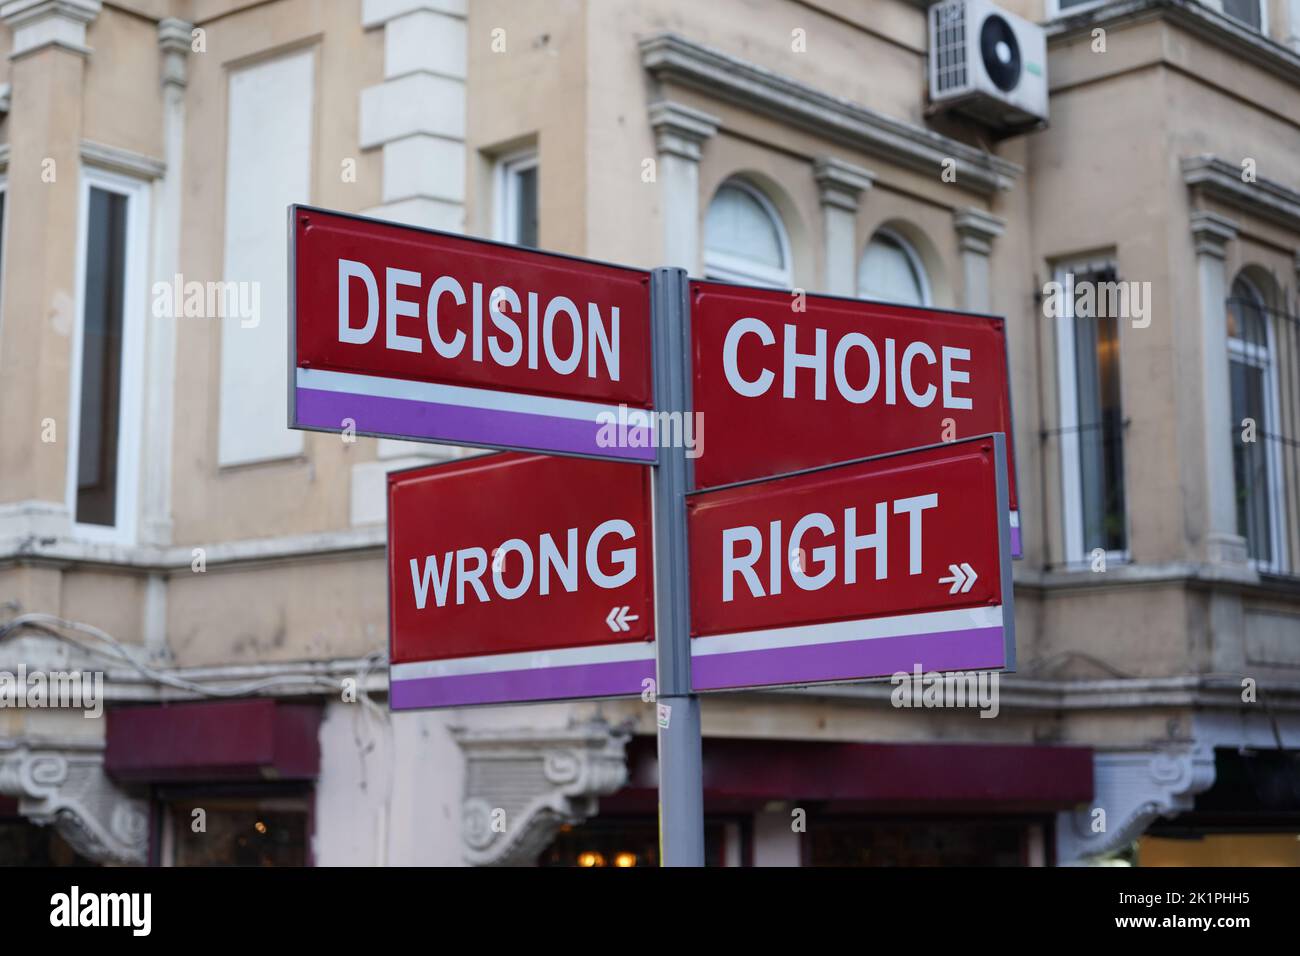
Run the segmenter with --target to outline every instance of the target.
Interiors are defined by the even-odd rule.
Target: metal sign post
[[[691,486],[691,466],[683,441],[676,447],[661,447],[653,476],[657,682],[660,843],[660,859],[663,866],[704,866],[704,851],[700,699],[692,691],[691,674],[689,560],[685,498]],[[681,416],[682,436],[690,410],[690,337],[688,327],[688,283],[684,269],[658,267],[650,275],[652,343],[655,409],[660,415]],[[673,421],[672,417],[660,417],[658,424]],[[659,434],[673,435],[673,430],[666,429]]]

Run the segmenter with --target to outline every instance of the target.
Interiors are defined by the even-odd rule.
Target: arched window
[[[707,277],[743,283],[788,288],[793,285],[790,247],[785,228],[775,207],[761,192],[742,180],[729,180],[719,188],[709,207],[705,225],[705,271]]]
[[[1238,533],[1246,539],[1249,557],[1264,567],[1280,570],[1279,561],[1280,476],[1277,472],[1279,458],[1272,446],[1278,434],[1274,351],[1264,297],[1254,283],[1240,275],[1233,282],[1227,305],[1227,325]]]
[[[930,304],[929,282],[919,256],[909,243],[892,230],[882,229],[877,231],[868,244],[859,263],[857,282],[859,297],[910,305],[925,306]]]

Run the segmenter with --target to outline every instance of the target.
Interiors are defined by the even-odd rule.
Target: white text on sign
[[[419,302],[401,297],[425,288],[422,273],[389,267],[384,270],[384,348],[422,354],[426,340],[441,359],[453,360],[463,356],[468,342],[472,361],[490,363],[510,368],[525,360],[529,369],[538,369],[541,359],[557,374],[568,375],[580,371],[585,344],[587,378],[597,379],[599,366],[610,381],[619,381],[619,307],[610,306],[608,323],[598,303],[586,303],[585,329],[582,309],[568,296],[553,296],[543,306],[537,292],[519,293],[509,286],[496,285],[487,296],[486,313],[496,331],[485,331],[484,284],[473,281],[468,297],[462,283],[450,275],[439,275],[428,288],[423,314]],[[338,333],[340,342],[363,345],[372,341],[378,331],[380,316],[380,289],[374,272],[362,262],[338,259]],[[358,279],[364,287],[368,304],[364,324],[354,327],[350,313],[350,283]],[[468,330],[456,326],[455,311],[444,298],[460,308],[469,304],[470,318]],[[399,321],[422,317],[426,322],[421,334],[412,334],[409,320],[399,329]],[[557,330],[567,327],[568,334],[557,335]],[[464,325],[463,307],[459,319]]]
[[[882,393],[885,405],[897,405],[900,390],[905,401],[918,409],[931,406],[938,397],[944,409],[971,410],[972,398],[954,393],[954,386],[970,383],[970,372],[956,366],[970,361],[971,353],[967,348],[940,346],[938,356],[930,345],[920,340],[901,344],[893,338],[884,338],[882,349],[864,333],[850,332],[841,336],[831,345],[826,328],[813,328],[812,351],[800,351],[798,326],[785,323],[779,364],[768,359],[751,368],[740,369],[739,349],[746,336],[754,336],[763,347],[776,346],[776,335],[770,326],[755,317],[741,318],[729,327],[724,341],[723,360],[726,379],[735,392],[746,397],[759,397],[771,389],[778,375],[770,366],[779,366],[782,398],[795,399],[798,385],[808,377],[799,377],[799,369],[811,372],[814,399],[826,400],[829,376],[842,399],[854,404],[865,404]],[[847,367],[856,349],[866,356],[868,368],[865,381],[850,383]],[[940,386],[928,382],[918,389],[915,369],[918,362],[929,366],[940,365]]]
[[[497,597],[506,601],[521,598],[535,586],[540,596],[551,594],[552,576],[561,588],[571,593],[578,589],[580,572],[584,570],[589,581],[602,589],[617,589],[632,581],[637,574],[636,553],[633,547],[617,548],[607,556],[615,570],[608,572],[601,567],[601,545],[607,537],[613,536],[625,543],[636,537],[634,527],[624,519],[611,519],[598,524],[580,548],[578,528],[567,528],[563,549],[549,532],[540,535],[535,548],[521,538],[511,538],[493,549],[493,557],[482,547],[471,547],[425,556],[422,570],[418,558],[409,559],[416,609],[424,609],[432,586],[436,606],[444,607],[450,598],[457,605],[465,605],[468,591],[481,603],[491,602],[488,586]],[[517,554],[523,564],[517,581],[506,583],[506,563],[510,554]]]
[[[769,521],[766,543],[767,587],[765,591],[756,567],[765,552],[764,532],[757,526],[749,525],[725,529],[722,534],[722,601],[734,601],[736,576],[741,577],[753,598],[780,595],[786,575],[799,588],[806,591],[820,590],[833,582],[837,574],[837,545],[830,543],[811,549],[811,562],[821,565],[815,574],[809,574],[803,561],[787,560],[788,554],[801,551],[804,536],[815,529],[831,543],[838,532],[835,522],[824,512],[812,512],[801,517],[790,530],[789,539],[783,545],[783,521]],[[937,492],[894,500],[874,504],[874,527],[870,533],[859,533],[859,513],[856,507],[845,508],[842,515],[842,559],[838,565],[843,584],[857,584],[859,552],[873,551],[875,581],[888,578],[889,515],[907,515],[908,574],[922,574],[922,513],[939,505]],[[740,541],[749,544],[746,553],[737,554]]]

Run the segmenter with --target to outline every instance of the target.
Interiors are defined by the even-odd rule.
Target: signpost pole
[[[660,828],[660,859],[663,866],[704,866],[704,852],[700,698],[692,692],[691,667],[688,547],[685,498],[690,482],[690,465],[683,440],[677,447],[659,447],[659,463],[653,470],[656,630]],[[650,274],[655,411],[673,413],[658,420],[657,436],[684,435],[690,413],[690,384],[689,285],[684,269],[659,267]],[[682,430],[676,431],[663,426],[680,415]]]

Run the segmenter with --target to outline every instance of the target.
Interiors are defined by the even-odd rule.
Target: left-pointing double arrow
[[[630,630],[629,622],[638,620],[640,616],[629,613],[630,606],[613,607],[605,620],[611,631],[618,632],[625,632]]]

